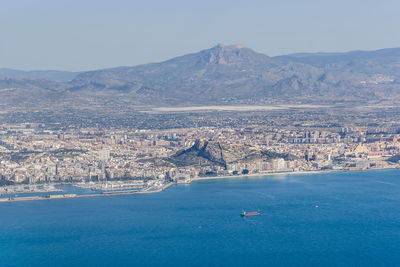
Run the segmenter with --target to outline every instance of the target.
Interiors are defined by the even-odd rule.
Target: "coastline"
[[[256,177],[260,177],[278,175],[280,176],[285,175],[307,174],[315,174],[326,173],[335,172],[348,171],[346,170],[318,170],[314,171],[289,171],[275,172],[255,173],[248,174],[232,175],[217,176],[201,177],[193,178],[192,181],[206,180],[221,179],[237,178]]]
[[[78,195],[69,196],[68,194],[60,195],[63,197],[53,198],[47,198],[38,196],[36,197],[24,198],[20,198],[8,200],[0,201],[0,203],[23,202],[45,200],[85,198],[101,197],[110,196],[134,195],[141,194],[150,194],[162,192],[173,185],[190,184],[195,181],[208,180],[227,179],[259,177],[271,176],[300,175],[304,174],[307,175],[320,174],[338,172],[336,173],[343,172],[366,171],[393,170],[400,169],[397,167],[389,167],[387,168],[359,169],[355,170],[345,170],[347,169],[339,170],[326,170],[292,171],[271,172],[259,173],[245,174],[235,175],[215,176],[203,177],[199,177],[191,179],[189,183],[182,183],[170,182],[158,189],[154,190],[134,192],[126,192],[94,194]]]
[[[261,177],[279,175],[277,176],[291,175],[312,174],[337,173],[344,172],[365,171],[391,170],[400,169],[397,167],[390,167],[386,168],[376,168],[362,169],[350,170],[346,169],[334,170],[330,169],[326,170],[319,170],[297,171],[287,171],[275,172],[255,173],[249,174],[231,175],[217,176],[201,177],[193,178],[191,181],[209,180],[220,179],[238,178],[255,177]]]

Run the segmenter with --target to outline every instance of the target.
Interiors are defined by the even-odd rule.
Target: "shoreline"
[[[0,201],[0,203],[21,202],[35,201],[44,200],[56,200],[65,199],[86,198],[100,197],[111,196],[133,195],[142,194],[150,194],[157,193],[161,192],[174,185],[190,184],[193,182],[204,180],[210,180],[243,178],[260,177],[272,176],[299,175],[304,174],[306,175],[321,174],[337,172],[338,173],[343,172],[366,171],[392,170],[399,169],[398,167],[394,167],[390,168],[379,168],[369,169],[347,170],[326,170],[292,171],[271,172],[259,173],[246,174],[234,175],[214,176],[206,177],[200,177],[194,178],[188,183],[181,183],[171,182],[166,184],[160,188],[155,190],[132,192],[126,192],[94,194],[79,195],[69,196],[66,194],[61,197],[57,198],[47,198],[38,196],[26,199],[22,198],[20,199],[16,199]]]
[[[276,172],[254,173],[250,174],[230,175],[218,176],[200,177],[194,178],[190,181],[212,180],[217,179],[242,178],[251,177],[261,177],[278,175],[279,176],[288,175],[315,174],[336,173],[345,172],[366,171],[392,170],[399,169],[398,167],[392,167],[388,168],[375,168],[351,170],[344,169],[338,170],[334,170],[330,169],[326,170],[319,170],[297,171],[286,171]]]
[[[217,176],[201,177],[193,178],[192,181],[206,180],[221,179],[237,178],[256,177],[260,177],[278,175],[280,176],[285,175],[307,174],[315,174],[326,173],[335,172],[339,172],[342,170],[318,170],[314,171],[289,171],[275,172],[255,173],[248,174],[232,175]]]

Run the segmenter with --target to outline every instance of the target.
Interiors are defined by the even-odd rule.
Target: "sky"
[[[0,15],[0,67],[28,70],[59,70],[80,71],[120,66],[129,66],[160,61],[209,48],[219,44],[240,44],[270,56],[301,52],[338,52],[356,50],[371,50],[395,47],[400,47],[400,1],[394,0],[254,0],[241,1],[233,0],[148,0],[144,1],[128,0],[1,0]]]

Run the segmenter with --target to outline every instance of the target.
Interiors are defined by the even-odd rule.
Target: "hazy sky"
[[[227,44],[241,44],[271,56],[297,52],[368,50],[393,47],[400,47],[400,1],[354,0],[262,0],[258,1],[214,0],[141,0],[1,0],[0,15],[0,66],[19,69],[35,69],[86,70],[125,65],[129,66],[158,61],[208,48],[220,43]]]

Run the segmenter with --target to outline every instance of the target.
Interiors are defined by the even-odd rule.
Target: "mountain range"
[[[0,68],[0,106],[5,107],[31,106],[36,108],[63,105],[103,107],[109,105],[142,105],[165,106],[248,104],[357,104],[392,103],[400,100],[400,48],[385,49],[374,51],[356,51],[344,53],[304,53],[273,57],[268,56],[239,45],[219,45],[199,52],[178,57],[162,62],[129,67],[119,67],[85,72],[35,71],[26,72]]]
[[[71,80],[77,76],[79,72],[60,71],[54,70],[47,70],[49,71],[44,70],[28,71],[18,70],[6,68],[0,68],[0,78],[23,79],[44,79],[54,81],[63,82],[67,82]]]

